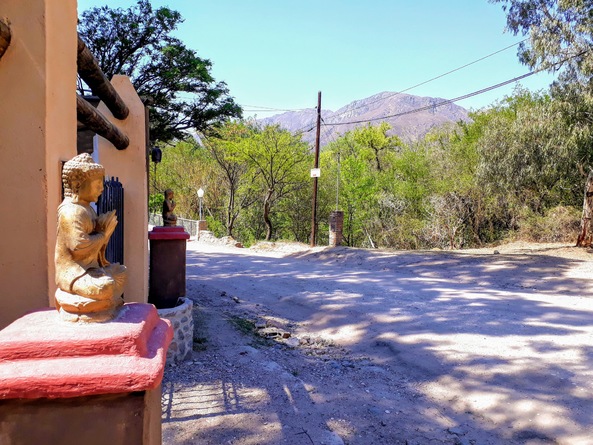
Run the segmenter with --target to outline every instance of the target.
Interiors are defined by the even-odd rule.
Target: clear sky
[[[400,91],[470,63],[520,41],[525,37],[505,32],[506,18],[500,4],[492,4],[485,0],[172,0],[152,0],[153,7],[167,6],[180,12],[185,20],[176,34],[188,47],[213,63],[212,73],[217,80],[226,82],[233,98],[244,107],[246,116],[266,117],[281,112],[264,109],[290,110],[316,107],[317,91],[322,91],[322,108],[334,111],[350,102],[385,91]],[[519,64],[516,46],[458,71],[410,90],[408,94],[452,99],[508,80],[529,72],[528,67]],[[485,107],[513,92],[512,84],[456,103],[470,110]],[[94,6],[127,7],[135,4],[135,0],[78,0],[79,13]],[[521,85],[532,90],[545,89],[554,78],[548,73],[539,73],[522,80]]]

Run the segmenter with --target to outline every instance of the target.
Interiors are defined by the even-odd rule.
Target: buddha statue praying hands
[[[122,293],[126,277],[126,267],[117,263],[111,265],[105,258],[106,247],[117,224],[115,210],[100,215],[90,206],[90,202],[96,202],[103,190],[104,167],[96,163],[88,153],[83,153],[66,162],[63,168],[62,177],[65,198],[58,208],[58,224],[55,254],[56,282],[58,289],[55,295],[56,305],[63,319],[73,321],[103,322],[113,318],[123,303]]]

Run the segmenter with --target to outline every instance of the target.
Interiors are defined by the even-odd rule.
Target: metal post
[[[340,153],[338,150],[337,159],[337,169],[336,190],[336,211],[339,211],[339,197],[340,177]]]
[[[317,199],[318,177],[314,177],[313,180],[312,217],[311,239],[310,242],[311,247],[314,247],[316,245],[317,217]],[[319,155],[320,135],[321,113],[321,90],[318,93],[317,118],[317,127],[315,145],[315,157],[314,168],[317,169],[319,168]]]
[[[202,202],[204,194],[204,190],[200,187],[197,192],[197,193],[199,200],[199,220],[201,221],[203,220],[202,209]]]

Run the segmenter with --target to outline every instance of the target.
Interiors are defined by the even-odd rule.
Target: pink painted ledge
[[[173,331],[170,322],[159,318],[155,306],[143,303],[129,303],[124,305],[119,315],[111,322],[86,324],[66,322],[60,319],[57,310],[50,308],[32,312],[20,318],[0,332],[0,399],[62,398],[149,390],[157,387],[161,382],[164,370],[167,349],[172,339]]]
[[[155,226],[148,234],[149,240],[186,240],[190,238],[190,234],[186,232],[182,226]]]

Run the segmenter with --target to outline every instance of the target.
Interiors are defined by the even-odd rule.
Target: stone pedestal
[[[333,247],[339,246],[342,244],[343,236],[343,227],[344,211],[333,211],[330,213],[329,224],[329,245]]]
[[[87,445],[115,445],[120,444],[161,445],[161,426],[160,385],[163,374],[167,348],[172,338],[172,329],[169,322],[159,318],[153,305],[138,303],[131,303],[124,305],[117,317],[110,322],[86,324],[63,322],[54,308],[27,314],[0,332],[0,442],[4,445],[73,445],[83,443]]]
[[[158,309],[159,317],[170,321],[173,328],[173,338],[167,353],[167,363],[179,363],[191,356],[191,352],[193,348],[194,323],[193,318],[193,303],[191,299],[183,297],[180,300],[180,304],[172,308]]]
[[[198,221],[197,240],[201,239],[200,238],[200,234],[203,232],[207,232],[208,230],[208,225],[206,220],[198,220]]]
[[[186,290],[186,278],[185,274],[186,264],[186,243],[190,236],[181,226],[170,226],[164,227],[158,226],[148,233],[150,245],[150,258],[149,291],[148,302],[153,304],[159,309],[176,307],[179,298],[185,296]]]

